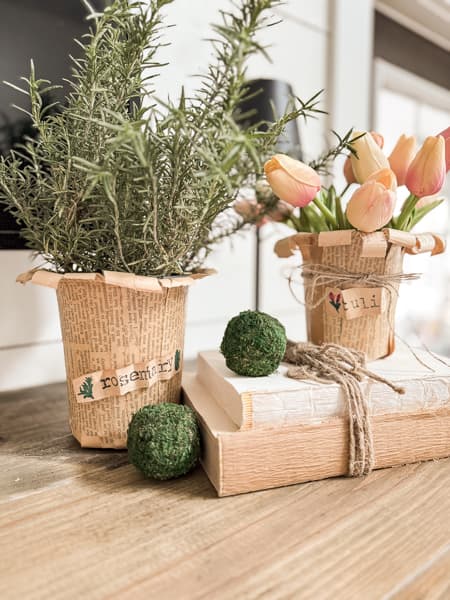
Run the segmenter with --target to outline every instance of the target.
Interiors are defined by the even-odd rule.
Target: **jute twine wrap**
[[[394,320],[399,284],[404,281],[418,278],[416,274],[402,275],[403,257],[405,253],[414,254],[429,252],[433,255],[442,253],[445,249],[445,241],[438,235],[431,233],[418,234],[386,228],[372,233],[364,233],[354,230],[340,230],[317,233],[297,233],[276,242],[274,250],[280,258],[288,258],[301,251],[304,266],[299,270],[292,270],[289,277],[291,289],[295,280],[293,274],[302,274],[303,278],[297,276],[297,284],[303,279],[306,298],[306,319],[308,340],[316,344],[333,343],[364,352],[368,361],[390,355],[394,350]],[[356,307],[352,303],[353,316],[348,312],[335,313],[324,300],[327,288],[333,296],[343,292],[347,298],[352,297],[356,302]],[[373,307],[363,304],[362,308],[375,308],[375,310],[360,311],[358,316],[357,296],[352,296],[352,287],[358,295],[360,288],[367,288],[363,295],[366,299],[375,298]],[[378,310],[378,298],[382,299],[382,310]]]
[[[319,306],[327,299],[327,295],[323,290],[329,287],[339,287],[344,289],[351,287],[380,287],[388,291],[390,302],[393,295],[398,296],[398,284],[405,281],[412,281],[420,278],[420,274],[416,273],[393,273],[380,275],[373,273],[355,273],[342,268],[327,265],[317,264],[303,264],[293,268],[296,271],[300,270],[305,281],[305,298],[304,305],[309,309],[313,309]],[[292,287],[293,279],[292,274],[289,277],[289,283],[291,290],[295,296]],[[323,291],[322,295],[318,291],[318,287]],[[300,302],[303,302],[297,297],[295,298]]]
[[[394,335],[394,326],[398,287],[402,278],[403,249],[398,246],[390,246],[383,257],[362,256],[364,238],[357,232],[353,232],[351,245],[321,247],[315,242],[307,248],[301,248],[304,259],[299,272],[306,276],[302,278],[305,290],[307,332],[309,341],[315,344],[332,343],[355,349],[365,353],[369,361],[391,354],[395,348]],[[388,301],[384,311],[376,315],[366,315],[349,320],[331,315],[323,301],[327,288],[335,287],[342,290],[360,287],[388,289]]]
[[[404,394],[404,389],[376,374],[367,369],[365,355],[361,352],[345,348],[335,344],[324,344],[319,346],[306,342],[305,343],[288,341],[284,360],[294,366],[289,368],[287,375],[295,379],[308,379],[323,383],[337,383],[342,386],[348,410],[349,436],[349,456],[348,475],[354,477],[361,476],[370,473],[374,466],[375,458],[368,403],[360,386],[360,382],[365,378],[384,383],[400,394]]]

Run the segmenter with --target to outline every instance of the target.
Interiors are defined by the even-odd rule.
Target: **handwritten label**
[[[336,317],[348,320],[365,316],[376,315],[380,314],[385,311],[384,288],[363,288],[353,288],[342,290],[335,288],[327,288],[325,301],[328,313]]]
[[[73,380],[72,384],[78,403],[90,402],[110,397],[122,396],[129,392],[143,388],[150,388],[158,381],[169,380],[180,370],[181,362],[181,350],[176,351],[163,357],[140,363],[134,363],[122,368],[98,371],[84,375]]]

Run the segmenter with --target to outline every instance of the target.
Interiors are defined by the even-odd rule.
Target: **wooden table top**
[[[162,483],[144,479],[127,461],[126,452],[82,450],[69,433],[64,385],[60,384],[0,395],[0,599],[89,599],[241,599],[245,598],[294,599],[450,599],[450,459],[377,471],[364,479],[339,478],[233,497],[219,499],[200,468],[180,479]]]

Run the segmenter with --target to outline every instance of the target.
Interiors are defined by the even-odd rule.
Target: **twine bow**
[[[381,287],[388,290],[390,297],[393,293],[398,294],[397,285],[402,282],[416,280],[421,277],[419,273],[396,273],[390,274],[358,273],[349,271],[329,265],[304,263],[295,267],[294,270],[300,270],[305,280],[305,305],[310,309],[317,308],[326,298],[326,287],[343,288],[351,286],[372,287]],[[325,292],[316,300],[314,300],[316,289],[321,286],[325,286]],[[291,292],[300,303],[301,301],[295,294],[292,288],[293,278],[291,273],[288,279]]]
[[[365,353],[345,348],[336,344],[325,344],[318,346],[308,342],[298,342],[288,341],[284,359],[288,363],[295,365],[288,369],[287,376],[296,379],[310,379],[322,383],[337,383],[342,386],[348,410],[349,434],[349,457],[348,474],[353,477],[365,475],[371,472],[375,461],[373,441],[368,404],[359,383],[366,377],[385,384],[398,393],[403,394],[405,390],[366,368]]]

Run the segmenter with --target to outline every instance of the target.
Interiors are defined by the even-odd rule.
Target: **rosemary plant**
[[[263,133],[257,127],[244,131],[236,124],[235,115],[245,94],[246,62],[251,55],[266,51],[256,40],[259,30],[271,24],[268,12],[278,4],[278,0],[238,0],[232,3],[233,10],[221,12],[221,24],[214,26],[215,36],[211,42],[215,56],[196,92],[188,99],[182,91],[180,101],[163,103],[156,98],[154,78],[163,66],[156,59],[163,29],[162,10],[173,0],[115,0],[102,14],[97,13],[86,3],[93,27],[81,43],[82,57],[74,60],[69,92],[62,110],[49,115],[42,99],[54,88],[49,81],[37,79],[33,64],[23,92],[29,96],[31,107],[29,113],[38,136],[0,161],[0,198],[20,222],[28,245],[60,272],[115,270],[150,276],[164,276],[190,272],[199,268],[213,240],[233,231],[224,215],[240,188],[262,171],[262,163],[271,152],[286,123],[301,116],[306,117],[317,111],[317,96],[306,102],[293,102],[284,114]]]

